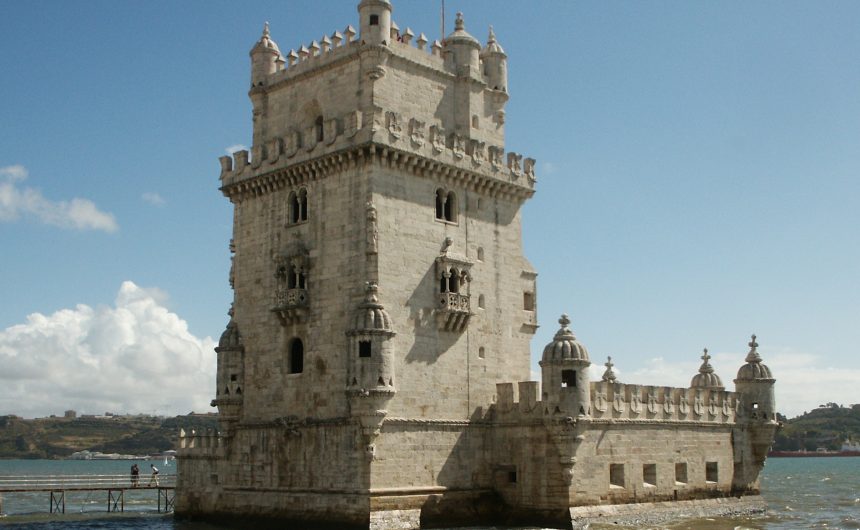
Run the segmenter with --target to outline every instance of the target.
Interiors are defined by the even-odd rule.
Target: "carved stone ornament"
[[[503,167],[503,159],[504,149],[496,146],[492,146],[488,148],[489,160],[494,169],[498,170]]]
[[[477,166],[482,164],[485,160],[485,142],[479,142],[476,140],[472,140],[471,145],[471,156],[473,164]]]
[[[402,135],[402,126],[398,114],[392,111],[388,111],[386,114],[386,125],[389,133],[394,140],[398,140]]]
[[[625,408],[625,403],[623,397],[619,394],[615,394],[613,401],[613,407],[614,411],[620,413],[624,412]]]
[[[430,127],[431,139],[432,146],[434,152],[438,154],[442,152],[445,148],[446,144],[444,130],[440,127],[435,125]]]
[[[532,158],[526,158],[523,162],[523,172],[527,178],[530,183],[535,184],[536,180],[535,168],[536,160]]]
[[[711,398],[709,402],[708,409],[709,415],[714,416],[718,415],[719,411],[719,406],[716,399],[715,398]]]
[[[680,413],[685,415],[689,413],[689,405],[688,401],[686,397],[681,397],[679,401],[679,406],[678,408]]]
[[[326,140],[326,144],[330,145],[334,143],[337,137],[337,119],[331,119],[326,121],[324,127],[324,136]]]
[[[675,410],[675,406],[671,399],[671,396],[666,396],[663,406],[664,413],[666,416],[670,416],[674,415]]]
[[[410,141],[414,147],[420,147],[424,145],[425,141],[425,122],[420,121],[414,118],[410,119]]]
[[[631,398],[630,407],[631,411],[635,414],[641,413],[642,407],[642,402],[640,397],[638,394],[634,394]]]
[[[282,140],[279,138],[275,138],[269,142],[268,149],[268,156],[267,158],[270,164],[274,164],[280,157],[282,153]]]
[[[462,136],[453,133],[452,138],[452,152],[455,158],[459,160],[463,158],[465,154],[465,142]]]
[[[701,416],[704,412],[705,406],[702,397],[699,395],[697,395],[694,400],[693,408],[694,412],[697,416]]]
[[[305,150],[310,151],[314,149],[318,143],[317,136],[316,126],[314,125],[305,128],[302,139]]]
[[[366,205],[367,227],[367,247],[366,254],[378,254],[378,238],[377,211],[375,205],[369,200]]]
[[[362,115],[360,111],[353,111],[346,115],[344,123],[344,134],[347,138],[351,138],[357,134],[361,127],[361,121]]]
[[[284,153],[288,158],[292,158],[298,152],[299,146],[299,133],[296,131],[291,131],[284,137]]]
[[[724,416],[728,417],[731,415],[732,409],[731,411],[731,406],[728,399],[725,399],[722,407]]]
[[[594,400],[594,406],[597,411],[602,412],[606,412],[608,406],[608,402],[605,393],[596,393]]]
[[[260,145],[256,145],[252,147],[252,153],[251,166],[254,170],[261,166],[263,159],[263,147]]]
[[[658,410],[658,404],[657,397],[653,390],[648,394],[647,402],[647,406],[648,412],[652,414],[656,414]]]

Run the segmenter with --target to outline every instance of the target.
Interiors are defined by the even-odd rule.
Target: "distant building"
[[[64,413],[64,418],[69,419],[74,419],[78,416],[75,410],[66,410]]]
[[[467,32],[460,13],[453,32],[440,43],[395,26],[389,0],[361,0],[359,32],[350,27],[283,55],[266,28],[251,52],[252,148],[221,159],[221,190],[233,205],[232,265],[229,278],[235,301],[218,347],[215,399],[221,432],[184,432],[180,438],[176,514],[196,517],[261,516],[373,529],[497,522],[570,528],[572,521],[623,511],[647,515],[657,501],[678,501],[669,508],[700,515],[763,510],[758,478],[777,428],[773,376],[758,354],[756,336],[729,392],[704,354],[688,388],[619,383],[610,361],[602,381],[589,381],[590,355],[562,315],[554,339],[543,349],[542,382],[530,381],[530,342],[538,326],[536,272],[522,253],[521,207],[536,192],[535,160],[505,150],[505,107],[508,100],[507,57],[491,29],[485,46]],[[558,232],[546,244],[574,246]]]

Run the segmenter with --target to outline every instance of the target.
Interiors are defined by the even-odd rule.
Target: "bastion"
[[[505,149],[505,107],[509,100],[507,56],[491,27],[484,45],[466,31],[463,15],[442,43],[395,24],[389,0],[362,0],[358,6],[359,23],[283,54],[267,27],[251,51],[252,148],[221,159],[220,189],[234,207],[229,280],[235,298],[217,350],[217,385],[213,402],[220,414],[220,432],[181,432],[176,516],[203,519],[236,517],[342,528],[403,529],[464,525],[515,524],[567,528],[650,513],[711,515],[763,511],[758,478],[777,427],[772,374],[760,357],[755,335],[732,392],[725,389],[706,352],[689,388],[619,383],[610,360],[600,381],[589,381],[590,355],[563,315],[541,359],[541,382],[530,381],[530,342],[538,326],[536,272],[523,255],[520,211],[536,189],[535,159]]]

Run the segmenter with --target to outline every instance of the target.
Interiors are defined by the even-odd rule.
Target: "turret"
[[[560,328],[553,340],[544,349],[540,365],[542,369],[543,401],[552,413],[556,406],[560,412],[580,416],[590,416],[590,386],[587,369],[591,365],[586,347],[578,341],[569,327],[570,319],[564,313],[559,320]]]
[[[244,344],[237,323],[232,319],[232,308],[230,312],[231,318],[220,338],[219,343],[215,350],[217,354],[216,397],[211,404],[219,409],[219,420],[222,433],[226,436],[230,436],[234,425],[239,420],[243,403],[244,381]]]
[[[707,389],[712,390],[724,390],[724,387],[720,377],[715,373],[713,368],[708,361],[711,357],[708,353],[707,347],[705,348],[701,357],[703,362],[699,369],[699,372],[692,379],[691,384],[691,388]]]
[[[497,42],[492,26],[490,26],[488,39],[485,47],[480,54],[480,58],[483,65],[483,73],[485,81],[490,89],[507,93],[507,56],[502,48]]]
[[[276,43],[270,38],[268,21],[264,26],[263,33],[260,39],[254,46],[250,52],[252,70],[251,71],[252,87],[261,86],[265,84],[265,79],[270,75],[276,72],[283,61],[280,51]]]
[[[756,336],[752,335],[752,339],[749,343],[750,350],[745,360],[746,364],[741,367],[734,382],[741,401],[738,413],[739,418],[754,420],[776,421],[775,410],[774,387],[775,380],[772,376],[770,369],[762,363],[762,359],[757,350]]]
[[[455,29],[445,40],[443,44],[446,55],[446,66],[459,75],[470,76],[480,76],[479,63],[479,56],[481,49],[479,41],[465,31],[465,25],[462,13],[458,12],[456,18],[455,25]]]
[[[391,20],[392,6],[389,0],[362,0],[358,6],[358,10],[360,18],[360,40],[363,44],[374,45],[386,45],[390,43],[391,33]]]
[[[758,475],[764,465],[768,451],[773,442],[779,423],[776,419],[774,393],[774,379],[769,368],[763,364],[757,349],[756,335],[752,335],[752,339],[749,343],[750,350],[746,358],[746,364],[739,369],[735,383],[738,400],[736,426],[733,432],[734,462],[734,472],[732,485],[734,492],[758,492]]]

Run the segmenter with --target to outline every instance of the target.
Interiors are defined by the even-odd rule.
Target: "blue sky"
[[[685,385],[696,371],[703,346],[714,355],[712,363],[729,388],[746,351],[750,333],[757,333],[765,361],[776,373],[779,408],[792,416],[825,402],[858,403],[860,372],[860,203],[860,2],[608,2],[447,0],[447,28],[451,30],[455,11],[464,11],[467,30],[484,42],[490,23],[510,58],[506,148],[538,159],[538,193],[523,209],[527,256],[539,272],[539,331],[531,346],[535,363],[557,327],[558,314],[569,313],[576,333],[598,366],[611,354],[624,382]],[[0,28],[0,236],[4,251],[0,279],[0,414],[49,415],[70,407],[89,412],[177,412],[205,408],[213,389],[214,357],[210,349],[227,322],[231,207],[218,191],[218,158],[231,146],[250,144],[249,51],[266,20],[283,52],[357,22],[356,1],[235,3],[223,1],[73,2],[5,2]],[[394,20],[434,39],[439,37],[439,2],[395,0]]]

